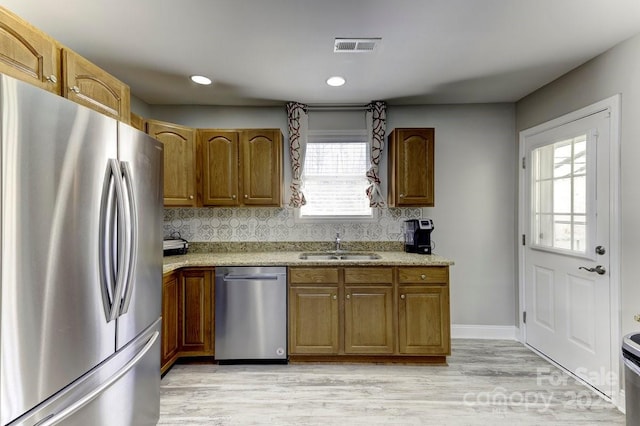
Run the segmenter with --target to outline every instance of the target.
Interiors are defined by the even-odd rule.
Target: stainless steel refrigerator
[[[0,76],[0,274],[1,278],[0,367],[1,425],[155,425],[159,417],[161,285],[162,281],[162,145],[142,132],[60,97],[5,76]]]

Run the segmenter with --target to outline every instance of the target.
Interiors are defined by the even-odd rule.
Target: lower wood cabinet
[[[174,272],[163,275],[162,298],[162,328],[161,351],[161,373],[163,373],[174,363],[178,356],[179,346],[179,337],[180,333],[178,325],[179,299],[179,273]]]
[[[406,358],[428,362],[446,362],[445,356],[450,354],[450,333],[448,279],[448,267],[439,267],[289,267],[289,353],[292,360],[340,359],[377,357]]]
[[[180,354],[186,356],[213,355],[214,342],[213,327],[213,311],[214,307],[213,298],[213,271],[209,268],[196,269],[190,268],[182,271],[180,295],[180,315],[181,325]]]
[[[161,363],[161,373],[165,372],[181,356],[214,356],[214,350],[214,272],[213,268],[186,268],[181,270],[165,274],[163,278],[162,326]]]
[[[338,289],[337,285],[311,286],[292,286],[289,291],[289,331],[290,353],[305,354],[338,354],[339,348],[339,336]]]
[[[399,352],[403,354],[450,354],[450,321],[448,275],[448,267],[416,267],[412,268],[398,268],[398,292],[399,296],[398,311],[398,334]]]
[[[344,353],[349,354],[393,354],[394,348],[393,267],[351,267],[342,269],[344,288]]]

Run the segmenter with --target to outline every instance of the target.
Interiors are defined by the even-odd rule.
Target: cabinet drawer
[[[448,284],[448,266],[434,266],[432,267],[413,267],[399,268],[399,283],[418,283],[441,284],[445,285]]]
[[[333,284],[338,283],[338,270],[334,268],[291,268],[289,271],[289,281],[291,284],[302,283],[331,283]]]
[[[363,267],[358,268],[345,268],[344,273],[344,282],[347,284],[387,284],[393,284],[393,268]]]

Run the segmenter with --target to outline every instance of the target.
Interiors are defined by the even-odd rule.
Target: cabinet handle
[[[421,277],[422,280],[425,280],[426,279],[426,275],[424,274],[422,274]]]
[[[404,194],[399,194],[400,199],[401,198],[404,198]]]
[[[405,295],[403,294],[399,297],[404,300],[405,299]]]
[[[75,92],[73,93],[79,94],[80,92],[80,90],[78,86],[72,86],[70,89],[70,91]]]
[[[189,197],[190,200],[193,200],[194,198],[193,194],[192,196],[191,194]]]
[[[350,299],[350,295],[348,293],[346,296],[346,299]]]
[[[236,199],[236,195],[234,193],[231,198],[235,200]]]
[[[248,195],[246,193],[244,196],[245,199],[248,199]]]
[[[46,81],[51,83],[56,84],[57,82],[57,77],[55,75],[51,75],[47,77],[46,76]]]
[[[335,295],[332,296],[333,300],[337,300],[337,295],[333,294]]]

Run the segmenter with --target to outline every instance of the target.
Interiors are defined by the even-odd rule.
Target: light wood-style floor
[[[175,365],[163,378],[161,386],[161,411],[159,425],[348,425],[572,425],[624,425],[624,415],[588,388],[578,383],[517,342],[482,340],[454,340],[449,366],[375,365],[357,364],[233,365]]]

